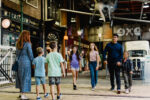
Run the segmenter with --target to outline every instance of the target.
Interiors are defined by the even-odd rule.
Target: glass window
[[[132,57],[145,57],[143,56],[147,55],[147,51],[145,50],[129,50],[131,51],[127,51],[129,52],[129,56]]]

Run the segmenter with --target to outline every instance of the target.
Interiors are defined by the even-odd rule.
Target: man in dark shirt
[[[117,42],[118,40],[118,36],[117,34],[113,34],[113,38],[112,42],[108,43],[105,48],[103,55],[104,60],[104,64],[108,64],[109,73],[110,73],[111,89],[113,91],[115,87],[114,82],[114,76],[116,77],[117,89],[117,93],[120,94],[121,85],[120,76],[120,71],[121,61],[123,57],[123,50],[121,45]],[[106,55],[108,52],[107,61],[106,59]]]

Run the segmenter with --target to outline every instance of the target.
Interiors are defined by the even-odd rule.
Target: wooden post
[[[61,11],[60,14],[61,12],[61,16],[60,23],[61,21],[61,26],[67,26],[67,12],[65,12]],[[65,60],[65,46],[66,48],[65,43],[65,39],[63,37],[62,50],[62,55]],[[67,29],[65,32],[65,35],[67,35]]]

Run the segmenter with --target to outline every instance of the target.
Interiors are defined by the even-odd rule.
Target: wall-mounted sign
[[[89,45],[81,43],[77,42],[79,41],[74,41],[74,45],[75,45],[79,46],[79,43],[81,47],[88,48],[89,48]]]
[[[5,10],[3,12],[3,16],[9,17],[10,19],[20,22],[21,18],[21,15],[18,13],[13,12]],[[34,26],[39,27],[39,23],[36,21],[29,18],[25,16],[24,15],[23,22],[25,24],[29,24]]]
[[[8,19],[3,19],[2,22],[2,27],[5,28],[9,28],[10,24],[11,26],[11,21]]]
[[[133,28],[121,28],[117,29],[117,34],[120,36],[126,36],[131,35],[132,36],[136,35],[134,36],[140,36],[141,34],[141,28],[140,27],[137,27]]]

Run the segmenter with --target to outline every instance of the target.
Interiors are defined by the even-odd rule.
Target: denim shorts
[[[49,77],[49,85],[59,85],[61,80],[61,77]]]
[[[75,71],[79,71],[79,67],[76,68],[76,67],[71,66],[71,70]]]
[[[46,83],[45,78],[46,77],[35,77],[35,79],[36,85],[45,84]]]

